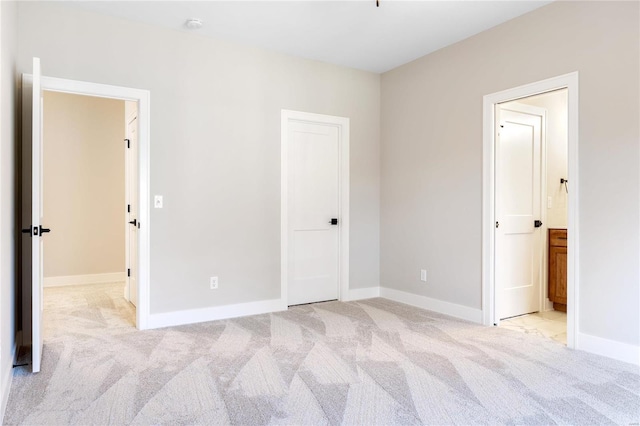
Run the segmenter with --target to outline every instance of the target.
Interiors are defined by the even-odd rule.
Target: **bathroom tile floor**
[[[567,337],[566,330],[566,313],[558,311],[548,311],[544,312],[539,312],[515,317],[500,321],[499,327],[510,329],[529,334],[537,335],[549,338],[565,345]]]

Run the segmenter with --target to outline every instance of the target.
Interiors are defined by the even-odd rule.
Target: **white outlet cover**
[[[218,277],[211,277],[210,280],[210,289],[217,289],[218,287]]]
[[[163,208],[163,196],[161,195],[155,195],[154,198],[154,208]]]
[[[420,275],[420,280],[426,282],[427,280],[427,271],[424,269],[422,269]]]

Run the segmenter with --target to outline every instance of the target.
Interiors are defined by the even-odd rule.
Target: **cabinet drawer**
[[[563,229],[549,229],[549,245],[554,246],[567,247],[567,231]]]

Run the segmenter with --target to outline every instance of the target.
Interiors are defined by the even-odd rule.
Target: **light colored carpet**
[[[379,298],[350,303],[330,302],[291,308],[286,312],[141,332],[133,329],[133,311],[122,298],[122,284],[85,286],[46,290],[46,332],[42,372],[34,375],[23,368],[16,370],[4,422],[8,424],[172,424],[278,424],[311,425],[334,424],[386,425],[401,424],[637,424],[640,420],[640,377],[637,367],[590,354],[570,350],[555,341],[495,327],[484,327]]]

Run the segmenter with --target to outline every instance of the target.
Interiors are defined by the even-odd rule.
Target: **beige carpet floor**
[[[379,425],[442,424],[638,424],[640,420],[640,376],[636,366],[565,348],[553,340],[495,327],[484,327],[379,298],[350,303],[332,302],[294,307],[285,312],[140,332],[133,327],[133,310],[122,298],[122,284],[46,289],[46,329],[42,372],[32,375],[27,368],[16,368],[4,423],[33,425],[216,424],[260,425],[265,424],[311,425],[338,424]]]

